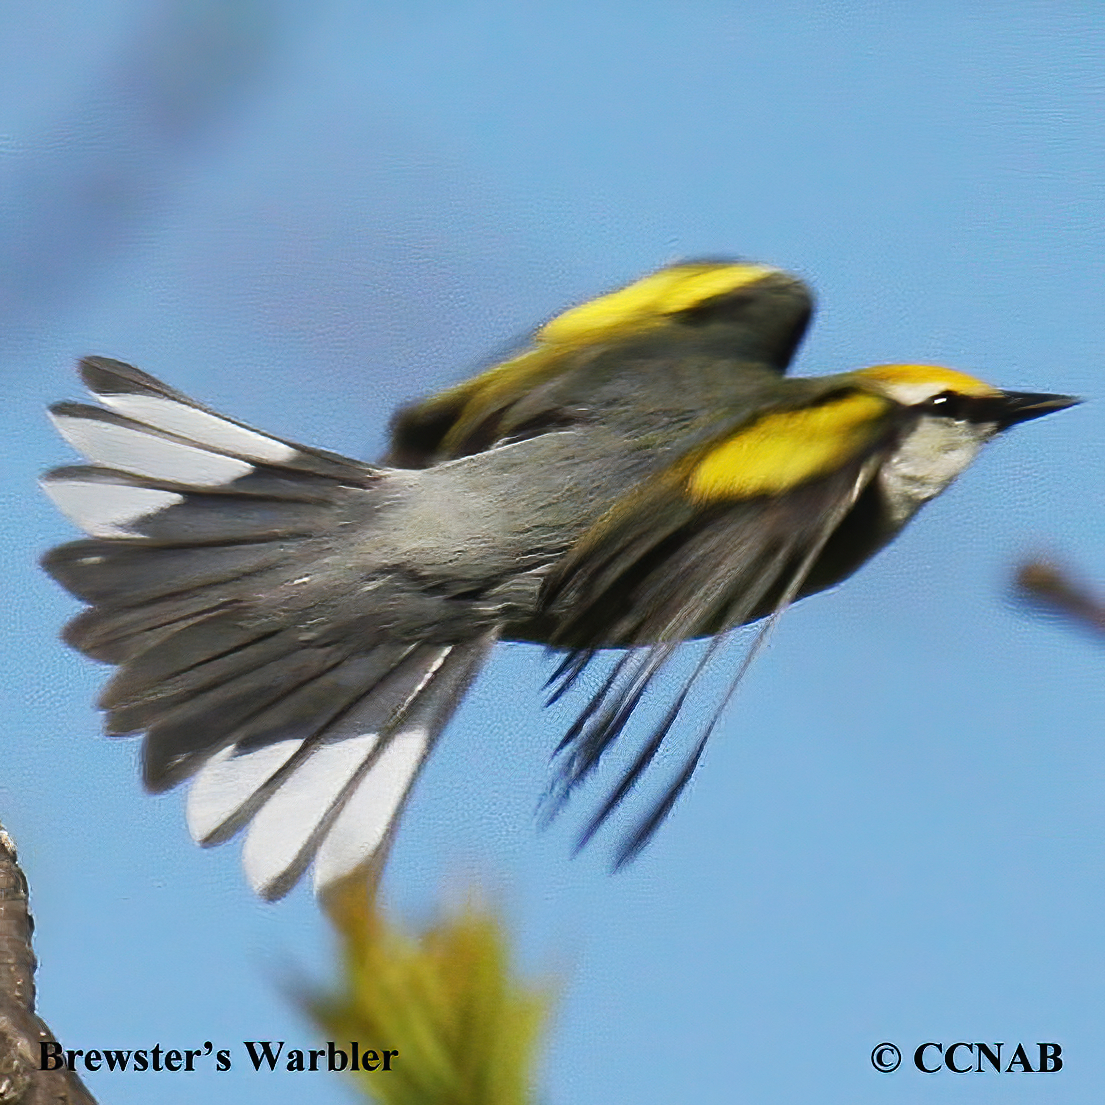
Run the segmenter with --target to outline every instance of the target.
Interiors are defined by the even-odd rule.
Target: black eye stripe
[[[968,396],[952,391],[945,391],[916,404],[913,409],[925,414],[961,421],[983,422],[992,420],[992,413],[986,409],[993,404],[988,404],[985,398]]]

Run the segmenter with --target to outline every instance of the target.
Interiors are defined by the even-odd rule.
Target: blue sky
[[[95,5],[36,4],[7,12],[0,82],[0,332],[5,403],[0,551],[6,582],[0,817],[16,839],[34,892],[41,1012],[68,1047],[235,1047],[247,1039],[311,1039],[284,996],[289,977],[326,972],[329,935],[307,890],[266,906],[245,889],[235,844],[204,853],[187,840],[180,793],[150,799],[137,783],[137,742],[103,740],[93,702],[105,673],[57,642],[56,629],[77,607],[34,566],[40,551],[74,535],[33,486],[39,471],[71,459],[42,416],[48,401],[81,397],[71,367],[86,352],[128,359],[216,408],[289,438],[372,459],[394,406],[457,379],[556,311],[679,257],[739,255],[783,266],[812,283],[821,308],[794,370],[814,374],[897,360],[945,363],[1007,387],[1081,394],[1091,402],[1008,434],[857,578],[790,611],[751,672],[671,820],[635,867],[610,878],[601,848],[571,860],[572,817],[539,834],[532,815],[564,716],[539,708],[547,661],[537,648],[504,646],[483,674],[420,782],[384,885],[393,910],[414,923],[474,879],[504,906],[528,971],[558,970],[565,983],[541,1085],[548,1103],[1099,1101],[1105,1086],[1100,1041],[1105,1031],[1105,761],[1101,646],[1010,601],[1009,574],[1021,558],[1044,551],[1105,582],[1105,453],[1102,414],[1105,140],[1101,111],[1105,16],[1098,4],[659,3],[270,3],[113,0]],[[330,1075],[254,1074],[238,1062],[229,1074],[88,1077],[104,1103],[159,1101],[299,1102],[350,1102],[351,1094]],[[1050,1076],[873,1071],[868,1055],[884,1039],[909,1052],[923,1041],[1060,1042],[1067,1066]]]

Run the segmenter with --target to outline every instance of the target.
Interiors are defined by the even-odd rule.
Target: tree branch
[[[1065,571],[1054,564],[1040,559],[1023,564],[1017,571],[1016,585],[1021,598],[1032,605],[1059,614],[1072,621],[1099,634],[1105,633],[1105,604],[1084,585],[1072,579]]]
[[[40,1070],[41,1042],[54,1039],[53,1034],[35,1012],[34,972],[37,964],[32,947],[33,920],[28,909],[28,890],[26,878],[18,864],[15,847],[7,833],[0,824],[0,1105],[97,1105],[77,1075],[64,1069],[49,1071]]]

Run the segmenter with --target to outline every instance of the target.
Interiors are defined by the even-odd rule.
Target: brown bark
[[[77,1075],[64,1069],[41,1071],[41,1042],[55,1039],[48,1027],[35,1013],[34,972],[37,964],[32,947],[33,920],[29,912],[27,880],[18,864],[14,843],[0,825],[0,1105],[97,1105]]]

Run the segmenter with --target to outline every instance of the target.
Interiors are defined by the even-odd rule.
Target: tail
[[[360,869],[379,872],[414,779],[495,640],[491,625],[463,640],[441,640],[425,613],[448,598],[419,595],[422,623],[404,626],[400,613],[414,583],[374,554],[373,534],[385,525],[389,505],[407,493],[418,473],[398,473],[274,438],[210,411],[130,365],[100,357],[81,362],[82,379],[104,407],[63,402],[50,410],[60,434],[93,463],[51,471],[42,481],[46,493],[90,538],[53,549],[44,559],[45,570],[90,607],[66,626],[65,641],[92,657],[119,666],[100,699],[111,736],[145,732],[143,759],[146,788],[162,792],[195,775],[188,801],[188,827],[200,845],[220,844],[249,824],[242,856],[247,876],[257,893],[271,901],[287,893],[314,859],[314,886],[321,891]]]

